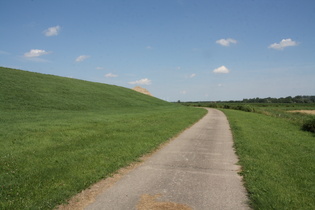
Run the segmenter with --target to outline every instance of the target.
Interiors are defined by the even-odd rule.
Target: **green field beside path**
[[[108,177],[120,168],[138,160],[143,155],[155,149],[161,144],[191,125],[205,114],[207,110],[186,107],[166,102],[156,98],[139,93],[129,89],[115,86],[78,80],[11,69],[0,67],[0,209],[51,209],[64,202],[72,196],[103,178]]]
[[[315,209],[315,137],[313,133],[307,132],[301,130],[301,115],[288,114],[284,114],[283,117],[279,114],[263,114],[227,109],[223,109],[229,120],[233,134],[236,151],[240,159],[239,163],[242,167],[242,172],[249,197],[251,201],[251,206],[255,209]],[[312,117],[305,115],[306,119]]]

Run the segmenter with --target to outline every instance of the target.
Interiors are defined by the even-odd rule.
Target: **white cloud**
[[[238,42],[234,39],[230,38],[226,39],[221,39],[216,41],[216,43],[222,45],[223,46],[227,46],[225,47],[230,46],[231,42],[232,44],[236,44]]]
[[[111,73],[109,73],[104,75],[106,78],[112,78],[117,77],[119,76]]]
[[[298,44],[297,42],[292,40],[293,39],[287,38],[289,39],[283,39],[278,43],[271,44],[268,48],[270,48],[278,50],[282,50],[286,47],[293,46],[297,46]]]
[[[74,60],[77,62],[81,62],[90,57],[91,56],[85,55],[81,55],[79,56]]]
[[[30,58],[35,57],[37,57],[47,54],[51,53],[44,50],[36,49],[32,49],[28,52],[24,53],[24,57]]]
[[[220,66],[222,67],[219,67],[213,70],[214,73],[229,73],[230,72],[228,68],[224,66]]]
[[[128,82],[129,84],[133,84],[133,85],[137,84],[142,85],[150,85],[151,84],[151,80],[147,79],[149,78],[143,78],[145,79],[141,79],[136,81]]]
[[[103,70],[105,68],[101,67],[96,67],[96,70]]]
[[[187,91],[186,90],[182,90],[181,92],[180,90],[180,94],[185,95],[187,94]]]
[[[148,50],[152,50],[154,48],[151,46],[147,46],[146,49]]]
[[[57,36],[59,33],[61,28],[58,24],[57,26],[51,27],[43,31],[43,32],[45,35],[46,36]]]
[[[196,76],[196,74],[194,73],[190,75],[187,77],[192,78]]]

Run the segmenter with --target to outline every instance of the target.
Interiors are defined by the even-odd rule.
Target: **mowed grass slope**
[[[72,196],[99,180],[110,175],[120,168],[138,160],[140,156],[153,150],[159,145],[200,119],[207,112],[202,109],[190,108],[173,104],[121,87],[23,71],[0,67],[0,209],[52,209]]]
[[[0,67],[1,83],[0,106],[1,110],[33,110],[37,111],[50,109],[57,110],[69,110],[73,111],[94,110],[104,110],[111,109],[116,107],[121,108],[145,106],[170,106],[166,102],[153,97],[148,97],[126,88],[110,85],[90,82],[68,78],[29,72],[25,71],[9,69]]]
[[[285,116],[284,118],[262,115],[264,114],[251,113],[240,111],[223,109],[223,111],[228,117],[234,137],[236,151],[240,159],[239,163],[242,167],[242,174],[244,177],[245,185],[248,191],[252,207],[256,209],[315,209],[315,135],[309,132],[302,131],[300,125],[291,121]]]

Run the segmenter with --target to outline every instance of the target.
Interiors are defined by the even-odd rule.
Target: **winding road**
[[[236,164],[238,160],[233,149],[233,141],[232,136],[226,116],[221,111],[214,109],[207,109],[208,113],[199,121],[190,128],[186,130],[160,150],[155,153],[141,165],[124,176],[115,184],[97,196],[94,202],[87,206],[85,210],[127,210],[136,209],[140,210],[149,209],[180,209],[184,210],[189,209],[203,210],[218,209],[248,209],[246,192],[242,183],[242,179],[237,173],[240,167]]]

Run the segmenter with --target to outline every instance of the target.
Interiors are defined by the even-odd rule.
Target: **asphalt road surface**
[[[238,159],[234,152],[232,136],[227,119],[221,111],[214,109],[208,109],[208,114],[193,126],[185,131],[163,148],[154,154],[139,167],[127,174],[110,188],[106,190],[97,197],[95,202],[87,206],[85,209],[90,210],[96,210],[100,209],[111,210],[127,210],[136,209],[140,210],[169,209],[175,210],[180,209],[184,210],[189,209],[203,210],[240,209],[248,209],[246,192],[243,186],[241,177],[237,173],[240,167],[236,165]]]

